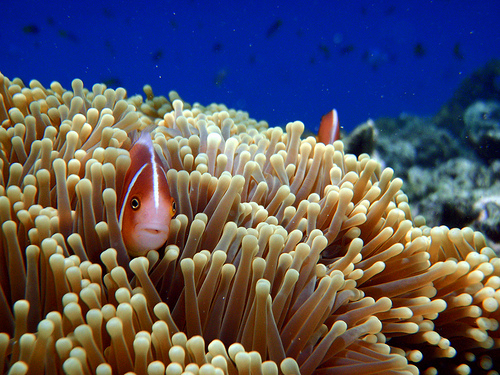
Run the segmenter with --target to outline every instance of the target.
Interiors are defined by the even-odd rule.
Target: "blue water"
[[[150,84],[157,95],[175,90],[188,102],[217,102],[248,111],[253,118],[266,120],[272,125],[285,125],[288,121],[301,120],[313,131],[322,115],[334,107],[338,110],[341,124],[348,130],[370,117],[395,116],[402,112],[424,115],[433,115],[451,95],[463,78],[494,57],[500,58],[500,3],[496,0],[472,1],[319,1],[295,2],[265,0],[238,2],[225,1],[213,2],[191,1],[162,2],[144,1],[77,1],[53,2],[8,0],[0,6],[0,71],[9,78],[21,77],[26,83],[35,78],[47,86],[55,79],[69,89],[72,78],[81,78],[87,87],[101,81],[125,87],[130,95],[141,93],[143,84]]]

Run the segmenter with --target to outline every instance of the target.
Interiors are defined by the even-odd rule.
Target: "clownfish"
[[[149,132],[143,132],[140,136],[132,145],[130,150],[131,164],[125,176],[121,197],[118,202],[119,223],[123,239],[129,255],[134,256],[144,255],[147,251],[159,249],[166,241],[169,233],[170,222],[176,211],[175,203],[170,194],[165,169],[153,146],[152,140]]]
[[[337,110],[333,109],[326,114],[322,116],[318,133],[318,141],[324,143],[325,145],[332,144],[336,141],[340,139],[340,125]]]

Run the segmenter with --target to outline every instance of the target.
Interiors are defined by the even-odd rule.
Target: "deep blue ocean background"
[[[499,0],[465,1],[438,0],[388,1],[309,1],[305,2],[267,1],[139,1],[77,1],[53,2],[8,0],[0,5],[0,71],[9,78],[20,77],[27,83],[33,78],[48,86],[54,79],[70,90],[72,78],[81,78],[89,89],[95,82],[105,82],[111,87],[124,86],[130,95],[142,93],[143,84],[151,84],[156,95],[164,95],[175,89],[185,101],[206,104],[213,102],[224,103],[229,107],[246,110],[256,119],[268,121],[271,126],[283,126],[289,121],[302,120],[310,130],[316,130],[322,115],[334,107],[338,110],[341,123],[347,131],[370,117],[396,116],[403,112],[420,115],[433,115],[448,100],[463,78],[493,58],[500,58],[500,4]]]

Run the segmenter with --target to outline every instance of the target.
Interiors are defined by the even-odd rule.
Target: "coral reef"
[[[173,92],[168,98],[154,96],[150,87],[145,86],[146,100],[139,96],[127,98],[125,89],[108,89],[100,83],[87,90],[81,80],[73,80],[71,92],[55,82],[47,89],[35,80],[28,84],[0,76],[0,237],[0,369],[11,373],[82,374],[98,373],[173,374],[189,373],[212,374],[328,374],[377,373],[404,374],[490,371],[499,365],[495,356],[500,346],[500,261],[481,233],[468,228],[428,227],[422,219],[413,217],[399,177],[366,154],[356,156],[345,153],[342,141],[326,146],[309,137],[303,140],[304,125],[299,121],[288,124],[285,131],[251,119],[247,113],[216,105],[186,104]],[[177,207],[164,248],[130,260],[117,223],[116,202],[122,191],[124,175],[130,164],[130,131],[150,129],[155,148],[169,170],[166,178]]]
[[[376,120],[375,125],[378,135],[376,148],[382,160],[386,161],[395,171],[397,175],[406,179],[408,170],[411,166],[420,166],[426,168],[434,168],[457,156],[461,156],[471,158],[475,157],[473,151],[466,147],[462,141],[447,130],[440,128],[433,123],[431,119],[406,114],[402,114],[397,118],[383,118]]]
[[[452,227],[470,226],[483,232],[490,239],[495,250],[500,251],[499,237],[500,219],[496,213],[500,207],[496,198],[500,187],[500,161],[498,157],[497,135],[500,134],[500,127],[495,116],[497,105],[495,101],[486,103],[479,101],[469,107],[463,116],[468,124],[460,137],[445,129],[439,128],[431,119],[403,114],[396,118],[381,118],[376,121],[374,126],[377,134],[377,141],[373,155],[378,156],[382,162],[394,169],[396,175],[405,181],[404,189],[415,215],[422,215],[430,226],[445,225]]]
[[[358,126],[350,133],[342,139],[345,145],[346,152],[351,153],[356,155],[367,154],[373,155],[375,148],[377,144],[377,130],[373,121],[369,119],[368,121]]]
[[[489,162],[500,159],[500,102],[494,101],[477,101],[467,108],[464,114],[464,119],[465,127],[463,136],[471,144],[478,156]]]
[[[442,106],[438,114],[434,117],[433,121],[439,128],[446,129],[457,135],[462,135],[464,127],[464,113],[468,107],[478,100],[487,101],[491,100],[500,101],[500,60],[493,59],[484,66],[465,78],[448,102]]]

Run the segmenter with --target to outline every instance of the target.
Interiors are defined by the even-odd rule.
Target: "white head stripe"
[[[148,164],[144,164],[136,173],[130,183],[127,189],[123,202],[120,212],[119,222],[120,230],[122,229],[122,223],[125,205],[126,205],[129,197],[130,192],[139,176],[144,169],[147,165]]]
[[[155,153],[154,147],[151,154],[151,161],[153,172],[153,192],[155,209],[158,210],[159,206],[159,186],[158,167],[155,158],[154,151]]]

